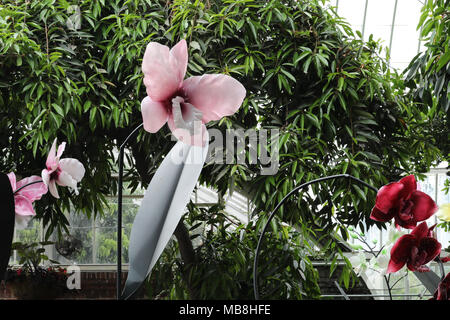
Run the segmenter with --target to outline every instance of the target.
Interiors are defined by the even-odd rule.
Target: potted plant
[[[16,298],[22,300],[49,300],[61,297],[65,294],[67,277],[66,273],[66,269],[50,266],[44,267],[43,262],[59,263],[50,259],[45,254],[45,250],[42,246],[54,244],[51,242],[39,242],[28,244],[17,242],[12,244],[12,249],[18,253],[20,266],[8,268],[7,275],[7,284]]]

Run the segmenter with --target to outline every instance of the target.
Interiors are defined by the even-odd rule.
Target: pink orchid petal
[[[26,197],[31,201],[34,202],[32,201],[40,200],[42,196],[48,192],[48,188],[44,182],[31,184],[32,185],[27,185],[33,182],[42,181],[42,178],[39,176],[30,176],[32,177],[28,177],[21,180],[17,183],[17,189],[24,187],[24,188],[17,193]]]
[[[168,47],[155,42],[150,42],[147,46],[144,56],[142,66],[142,70],[144,74],[144,84],[146,87],[147,95],[154,101],[163,101],[171,97],[181,86],[187,67],[187,46],[184,39],[171,50]]]
[[[35,214],[34,207],[33,209],[32,201],[26,197],[21,195],[15,195],[14,199],[15,201],[15,212],[17,215],[24,216],[34,216]]]
[[[55,180],[50,180],[48,186],[50,192],[52,196],[58,199],[59,199],[59,194],[57,189]]]
[[[170,117],[168,121],[168,126],[172,133],[178,140],[190,145],[197,146],[205,146],[208,135],[206,127],[203,123],[199,122],[195,125],[194,134],[191,133],[190,130],[183,128],[177,128],[172,117]]]
[[[46,162],[46,167],[49,169],[56,169],[57,165],[56,150],[57,139],[55,139],[48,154],[48,156]]]
[[[72,158],[63,158],[65,159],[61,159],[59,163],[60,169],[64,172],[68,173],[72,179],[73,179],[77,182],[81,181],[85,174],[85,169],[83,165],[79,160]]]
[[[246,91],[243,85],[238,81],[230,76],[218,74],[205,74],[207,75],[190,77],[183,82],[182,89],[188,99],[188,102],[203,113],[203,122],[206,123],[210,121],[218,120],[225,116],[229,116],[235,113],[241,105],[246,95]]]
[[[168,113],[163,103],[154,101],[148,96],[142,100],[141,105],[141,111],[143,119],[144,127],[145,130],[151,133],[157,132],[167,121],[168,117]]]
[[[63,142],[59,145],[58,149],[57,154],[56,156],[58,160],[59,160],[65,149],[66,143],[67,142]]]
[[[16,184],[16,177],[14,173],[15,172],[10,172],[12,173],[8,173],[7,175],[9,179],[13,192],[14,191],[17,189]]]
[[[187,70],[188,60],[188,54],[187,45],[186,41],[183,39],[177,43],[170,51],[171,58],[173,59],[176,64],[176,69],[178,78],[181,79],[180,83],[184,78]]]

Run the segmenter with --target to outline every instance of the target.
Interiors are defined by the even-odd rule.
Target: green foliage
[[[28,243],[14,242],[11,247],[13,251],[17,251],[19,258],[19,264],[21,264],[23,269],[32,272],[34,272],[39,269],[40,265],[44,262],[49,261],[53,263],[58,263],[57,261],[51,260],[47,257],[44,246],[55,244],[52,242],[38,242]]]
[[[380,56],[381,48],[376,41],[364,42],[353,34],[348,24],[330,11],[325,2],[300,0],[219,0],[199,1],[101,0],[95,1],[19,0],[0,5],[0,146],[4,151],[0,157],[0,170],[26,176],[41,172],[50,145],[54,138],[68,143],[64,157],[78,158],[87,168],[78,197],[61,188],[61,201],[46,197],[38,203],[36,210],[50,234],[55,228],[64,229],[69,225],[62,212],[74,209],[88,215],[105,214],[106,195],[116,193],[114,150],[137,125],[141,124],[140,102],[146,94],[142,84],[141,62],[147,42],[155,41],[171,46],[184,37],[189,45],[188,76],[206,73],[226,73],[238,79],[247,89],[247,97],[237,114],[210,125],[224,131],[228,128],[280,129],[280,160],[278,172],[272,176],[260,176],[260,164],[207,164],[199,180],[224,194],[237,188],[250,197],[255,205],[254,217],[264,217],[296,185],[325,175],[348,173],[378,187],[407,173],[425,172],[437,156],[437,150],[429,145],[429,133],[419,129],[427,117],[408,96],[401,78],[390,70]],[[261,261],[265,282],[263,292],[270,298],[296,298],[317,296],[316,274],[306,261],[311,241],[325,249],[324,257],[331,260],[340,249],[331,235],[347,238],[346,226],[373,222],[368,219],[375,195],[365,188],[340,180],[312,187],[309,191],[292,197],[280,211],[279,219],[300,231],[288,227],[288,235],[281,237],[283,223],[274,229],[262,256],[267,260],[273,255],[281,260],[280,270],[265,270],[265,264],[273,261]],[[251,261],[258,230],[253,223],[230,232],[223,223],[205,215],[199,215],[188,224],[202,223],[213,227],[206,243],[196,248],[199,264],[194,267],[203,278],[190,279],[197,283],[206,283],[199,291],[199,297],[250,297]],[[132,190],[147,185],[161,161],[173,144],[166,128],[155,134],[141,133],[128,149],[126,177]],[[152,277],[153,297],[161,293],[157,289],[172,283],[172,291],[164,294],[171,297],[186,297],[187,291],[180,285],[179,268],[184,268],[173,244]],[[102,254],[107,258],[112,245],[103,241]],[[79,8],[81,25],[77,25],[75,6]],[[247,230],[239,242],[241,230]],[[305,261],[305,270],[299,263]]]
[[[406,86],[411,92],[413,99],[418,103],[419,107],[414,115],[418,119],[425,119],[425,124],[422,124],[420,134],[429,136],[442,152],[442,157],[440,160],[450,161],[450,127],[449,123],[450,105],[450,41],[450,2],[447,0],[427,0],[422,9],[422,13],[417,28],[420,32],[421,37],[425,44],[426,50],[418,54],[411,62],[405,71],[405,82]]]
[[[192,298],[192,290],[197,299],[253,299],[253,261],[259,233],[266,222],[266,216],[254,223],[242,224],[224,212],[223,206],[217,205],[207,208],[198,208],[190,204],[190,212],[186,218],[194,245],[196,257],[199,263],[192,266],[186,266],[178,255],[177,242],[172,242],[164,252],[150,278],[147,288],[147,292],[150,297],[160,299],[181,299]],[[314,254],[313,249],[303,243],[303,237],[291,227],[277,220],[274,224],[276,231],[267,237],[260,255],[260,262],[258,266],[261,298],[272,299],[295,299],[316,298],[321,294],[318,285],[318,273],[313,267],[310,259]]]

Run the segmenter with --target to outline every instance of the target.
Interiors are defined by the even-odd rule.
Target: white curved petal
[[[80,182],[84,176],[85,172],[85,169],[83,165],[79,160],[72,158],[65,158],[60,160],[59,165],[60,169],[64,172],[68,173],[76,182]]]
[[[67,142],[63,142],[59,145],[56,156],[58,160],[60,158],[65,149],[66,143]]]
[[[50,171],[46,169],[43,169],[41,173],[42,181],[43,179],[44,184],[48,186],[50,181]]]
[[[73,179],[71,175],[64,171],[61,171],[58,178],[56,181],[57,184],[64,187],[68,187],[74,190],[77,195],[78,195],[77,182],[75,179]]]
[[[59,199],[59,195],[56,185],[55,180],[50,180],[48,185],[49,189],[50,192],[52,196]]]

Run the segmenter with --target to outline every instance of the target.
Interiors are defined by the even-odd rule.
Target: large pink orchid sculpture
[[[7,175],[10,181],[12,189],[14,193],[15,210],[16,216],[15,220],[16,222],[16,226],[20,229],[26,227],[29,221],[32,217],[36,215],[33,206],[33,202],[41,199],[42,196],[47,193],[48,189],[46,185],[41,181],[41,177],[37,176],[31,176],[23,179],[19,181],[16,181],[16,175],[12,172]]]
[[[48,187],[50,192],[55,198],[59,198],[59,194],[56,185],[69,187],[74,190],[76,194],[78,194],[77,183],[81,181],[85,173],[85,169],[82,163],[76,159],[72,158],[68,158],[60,159],[61,156],[65,148],[65,142],[60,144],[57,150],[56,149],[57,139],[55,139],[50,150],[46,163],[46,168],[42,172],[42,177],[43,181]]]
[[[142,66],[147,95],[142,101],[141,108],[145,130],[151,133],[157,132],[166,122],[176,138],[190,145],[205,145],[206,129],[205,124],[210,121],[218,120],[225,116],[233,115],[243,102],[246,92],[244,86],[237,80],[229,76],[221,74],[208,74],[190,77],[184,80],[187,68],[188,60],[187,42],[183,39],[171,49],[164,45],[154,42],[148,43],[144,56]]]

